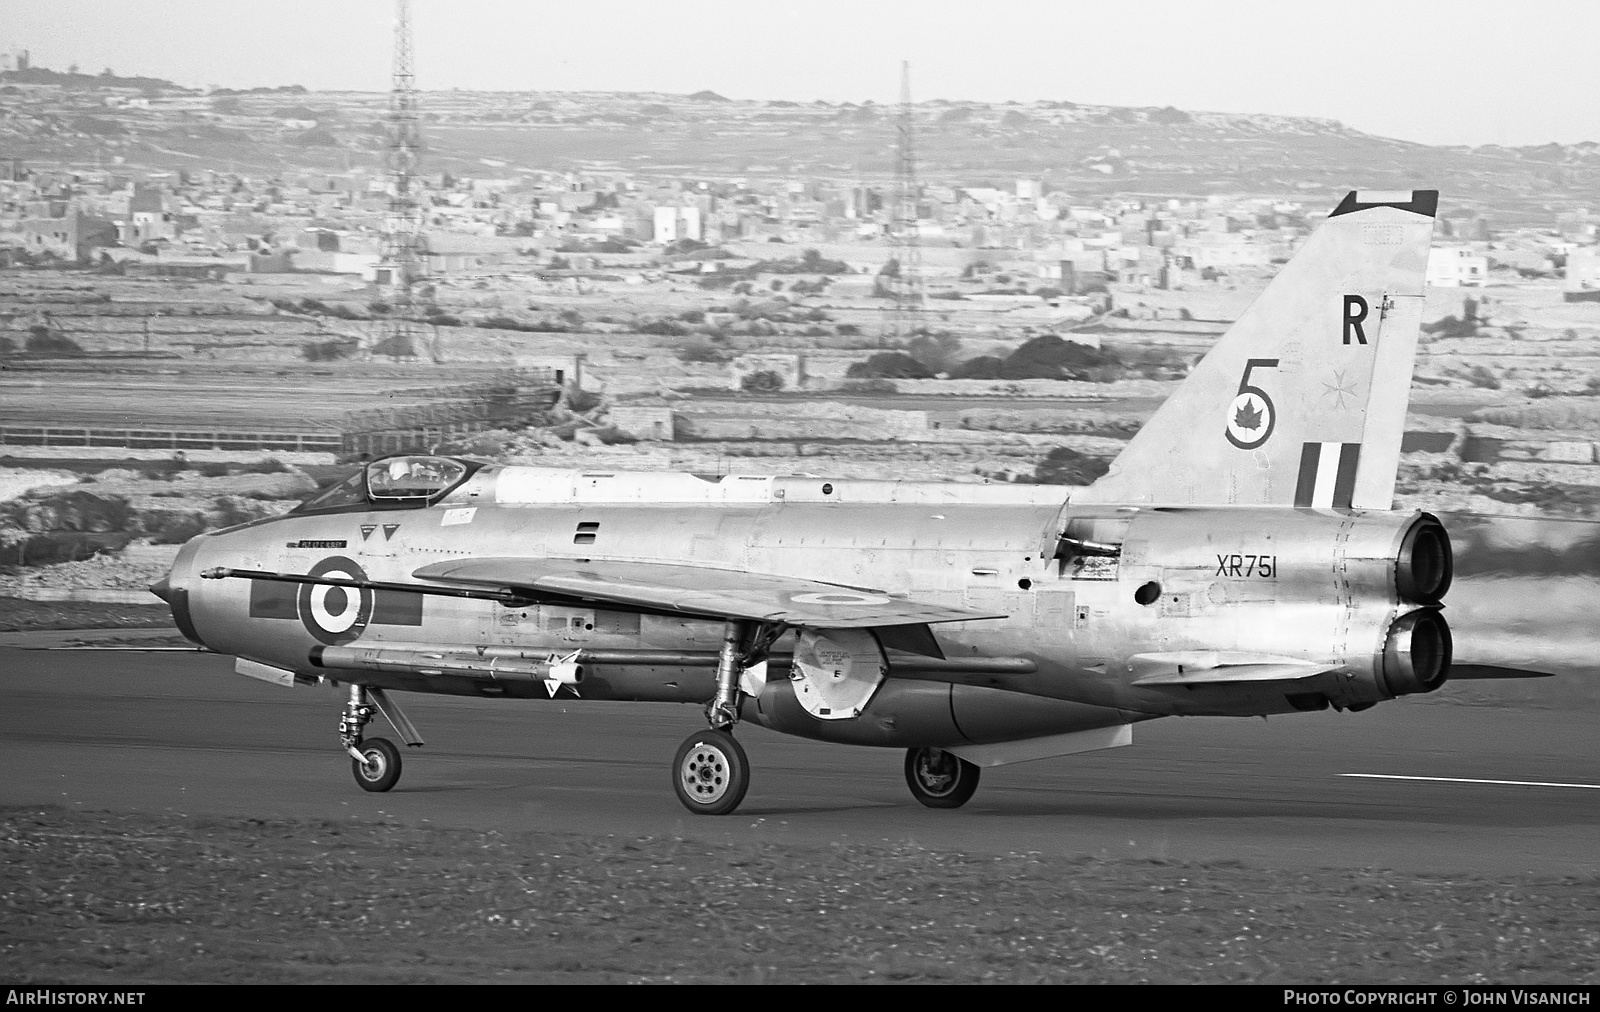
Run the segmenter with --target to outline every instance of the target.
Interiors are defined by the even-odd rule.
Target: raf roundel
[[[297,611],[302,624],[314,638],[327,645],[341,645],[356,640],[370,621],[373,609],[373,593],[371,589],[313,584],[301,584],[297,596]],[[331,557],[318,562],[307,574],[313,577],[364,581],[368,578],[361,567],[346,557]]]
[[[844,605],[873,606],[890,603],[891,598],[887,596],[844,590],[827,592],[810,592],[794,594],[790,598],[791,602],[797,604],[846,606]]]
[[[1226,434],[1232,444],[1241,449],[1254,449],[1265,443],[1272,433],[1275,423],[1275,409],[1270,398],[1258,390],[1253,389],[1241,392],[1234,398],[1228,409],[1226,424]]]

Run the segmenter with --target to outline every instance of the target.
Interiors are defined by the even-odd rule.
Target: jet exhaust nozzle
[[[1438,605],[1449,589],[1453,578],[1453,551],[1447,531],[1437,518],[1425,512],[1409,529],[1403,538],[1396,562],[1396,590],[1402,599],[1428,605]]]
[[[1382,673],[1385,686],[1393,696],[1434,691],[1447,682],[1452,656],[1452,637],[1443,615],[1433,610],[1420,610],[1401,617],[1390,628],[1383,651]]]

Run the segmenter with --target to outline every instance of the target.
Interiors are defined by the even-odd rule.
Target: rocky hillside
[[[1432,146],[1378,137],[1324,119],[1078,104],[1070,101],[997,104],[941,101],[919,103],[914,110],[923,178],[933,184],[1008,186],[1015,175],[1030,175],[1084,200],[1115,193],[1190,196],[1214,193],[1321,194],[1348,187],[1437,187],[1446,194],[1446,214],[1486,215],[1494,226],[1547,225],[1554,209],[1600,204],[1600,143],[1517,148]],[[871,104],[733,101],[705,92],[690,96],[649,93],[524,93],[451,91],[424,93],[422,103],[430,171],[481,173],[611,163],[642,175],[696,173],[886,179],[893,172],[896,108]],[[106,102],[93,89],[130,80],[34,69],[0,75],[0,145],[23,159],[94,161],[120,155],[128,166],[178,170],[210,163],[282,170],[285,152],[299,168],[326,169],[382,165],[385,93],[310,93],[298,88],[198,94],[148,78],[140,102]]]

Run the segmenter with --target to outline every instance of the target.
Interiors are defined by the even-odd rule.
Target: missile
[[[498,680],[538,680],[572,687],[581,684],[585,673],[583,665],[572,659],[551,655],[544,659],[483,655],[473,652],[398,646],[318,646],[311,651],[310,662],[318,667],[432,675],[487,677]]]

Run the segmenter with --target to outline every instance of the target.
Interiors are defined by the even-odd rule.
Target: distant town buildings
[[[286,167],[266,174],[198,161],[178,171],[137,170],[120,161],[127,139],[146,127],[234,131],[289,152],[322,144],[331,123],[357,123],[331,99],[296,95],[211,95],[131,84],[112,77],[105,86],[66,90],[33,71],[0,87],[0,121],[45,126],[93,153],[95,164],[0,158],[0,244],[24,256],[176,264],[204,260],[194,269],[307,272],[375,279],[389,184],[357,128],[347,130],[347,169]],[[710,286],[731,266],[792,259],[807,248],[859,277],[835,279],[837,290],[869,293],[894,254],[887,235],[894,179],[842,165],[802,175],[751,162],[738,175],[676,166],[669,170],[595,162],[532,168],[500,157],[482,157],[474,167],[420,179],[430,275],[445,277],[495,271],[533,272],[555,284],[580,285],[602,276],[636,282],[692,276]],[[1286,196],[1088,197],[1043,175],[969,179],[930,171],[915,204],[922,266],[933,299],[1083,296],[1113,285],[1170,289],[1225,283],[1233,276],[1269,273],[1291,256],[1325,213]],[[1493,285],[1497,274],[1560,277],[1586,291],[1600,216],[1576,207],[1557,214],[1547,228],[1493,236],[1480,216],[1440,220],[1427,276],[1437,286]],[[519,110],[515,123],[570,125],[609,107],[606,97],[554,97]],[[871,110],[786,104],[780,113],[752,103],[743,120],[756,129],[768,116],[848,125]],[[482,99],[459,93],[429,95],[429,115],[482,120]],[[1106,148],[1064,175],[1082,180],[1084,168],[1118,173],[1126,153]],[[1066,106],[1029,112],[1037,123],[1092,115]],[[956,104],[940,113],[941,121],[971,123],[981,107]],[[648,115],[665,116],[689,97],[665,97]],[[28,71],[27,52],[5,55],[3,67]],[[368,116],[382,116],[378,98],[355,97]]]

